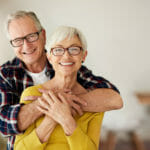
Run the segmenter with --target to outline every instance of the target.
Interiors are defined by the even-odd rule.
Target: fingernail
[[[84,105],[87,106],[87,102],[84,102]]]
[[[82,113],[79,115],[82,116],[84,114]]]

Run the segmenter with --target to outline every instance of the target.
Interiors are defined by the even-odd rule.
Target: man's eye
[[[28,40],[32,40],[32,39],[36,38],[36,35],[34,34],[32,34],[28,36],[27,37]]]
[[[22,42],[22,39],[17,39],[13,40],[13,43],[18,43]]]

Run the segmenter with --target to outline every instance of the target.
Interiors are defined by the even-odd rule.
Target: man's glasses
[[[51,49],[52,54],[55,56],[62,56],[65,52],[67,50],[70,56],[71,55],[72,56],[80,54],[80,52],[82,49],[82,47],[76,46],[72,46],[67,48],[60,47],[56,47]]]
[[[27,35],[23,37],[14,39],[15,40],[11,40],[10,42],[13,47],[19,47],[23,45],[24,43],[24,39],[29,43],[31,43],[37,41],[39,37],[39,35],[42,30],[39,31],[34,33],[32,33]]]

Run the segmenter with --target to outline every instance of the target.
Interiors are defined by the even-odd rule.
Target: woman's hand
[[[63,127],[64,131],[67,135],[71,135],[76,127],[76,123],[74,119],[71,114],[71,109],[67,101],[62,94],[58,93],[56,96],[53,91],[49,91],[47,95],[45,92],[42,96],[42,97],[44,100],[44,101],[40,98],[38,99],[40,104],[38,107],[38,109],[46,115],[50,117],[60,124]]]
[[[61,90],[57,91],[53,91],[58,94],[58,93],[62,93],[61,94],[67,101],[71,109],[71,112],[73,116],[76,116],[77,114],[82,115],[83,113],[82,108],[83,106],[87,106],[87,105],[86,101],[80,98],[73,93],[69,90],[61,91],[63,90],[59,91]],[[47,94],[49,93],[49,90],[41,89],[39,89],[40,92],[44,94],[44,93]]]

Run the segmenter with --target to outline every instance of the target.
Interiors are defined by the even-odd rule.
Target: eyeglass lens
[[[66,50],[67,50],[70,55],[78,55],[80,53],[81,47],[71,47],[67,48],[57,47],[55,48],[54,49],[53,47],[52,52],[55,56],[62,55],[64,54]]]
[[[27,36],[20,38],[15,39],[10,41],[13,47],[18,47],[22,45],[23,45],[24,41],[25,38],[26,40],[26,41],[30,43],[35,41],[38,40],[39,36],[39,34],[41,31],[38,32],[29,34]]]

